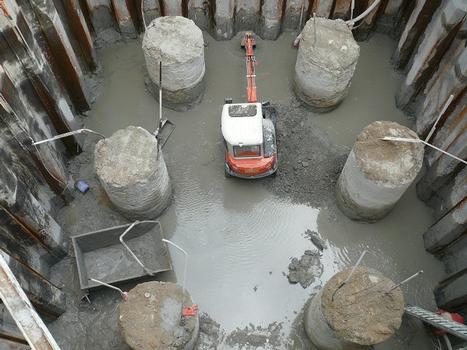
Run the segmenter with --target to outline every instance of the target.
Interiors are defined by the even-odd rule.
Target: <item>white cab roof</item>
[[[240,104],[225,104],[222,109],[221,128],[223,136],[227,143],[235,146],[239,145],[244,146],[263,144],[263,125],[262,108],[261,103],[242,103]]]

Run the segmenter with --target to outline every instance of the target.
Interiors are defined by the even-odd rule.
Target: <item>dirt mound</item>
[[[335,185],[345,162],[349,149],[345,146],[333,144],[326,133],[313,122],[313,113],[302,106],[294,98],[289,107],[275,103],[277,111],[277,122],[276,127],[278,151],[279,167],[276,177],[264,179],[263,183],[273,192],[280,196],[290,198],[293,202],[307,204],[314,206],[324,206],[334,199]]]

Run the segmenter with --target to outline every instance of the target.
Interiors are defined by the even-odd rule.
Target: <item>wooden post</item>
[[[18,327],[33,350],[61,350],[52,336],[42,320],[34,309],[31,303],[7,264],[3,254],[0,254],[0,297],[14,319]]]

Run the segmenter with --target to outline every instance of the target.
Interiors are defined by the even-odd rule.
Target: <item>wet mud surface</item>
[[[371,121],[385,119],[409,123],[395,107],[393,97],[397,79],[389,65],[392,42],[378,35],[362,45],[361,58],[347,99],[334,112],[318,115],[301,106],[293,96],[291,88],[296,52],[291,46],[293,35],[285,33],[275,42],[258,41],[258,90],[261,100],[270,100],[279,110],[277,122],[280,167],[277,176],[259,181],[246,181],[224,177],[223,168],[224,155],[220,129],[220,114],[225,96],[238,102],[245,100],[244,60],[238,37],[226,42],[216,42],[206,34],[206,92],[202,102],[190,111],[178,112],[164,109],[164,115],[176,124],[176,129],[163,150],[174,192],[173,202],[160,217],[165,237],[187,250],[189,262],[186,287],[200,310],[200,336],[196,349],[312,349],[303,331],[302,310],[307,302],[333,274],[355,263],[363,250],[368,250],[362,265],[375,268],[397,283],[422,268],[426,272],[421,280],[403,287],[406,302],[434,309],[432,290],[442,274],[442,266],[423,249],[422,234],[431,222],[430,212],[416,197],[411,187],[388,217],[372,225],[357,223],[346,218],[335,206],[334,185],[350,147],[361,129]],[[140,41],[136,40],[99,51],[103,76],[100,95],[85,121],[86,126],[107,136],[129,125],[138,125],[153,131],[157,122],[157,104],[144,85],[144,62]],[[63,349],[128,349],[118,331],[116,308],[120,300],[119,292],[107,289],[99,289],[89,294],[90,303],[80,301],[85,293],[79,289],[74,258],[70,250],[70,256],[55,267],[56,282],[63,286],[68,298],[68,311],[49,328]],[[86,151],[71,162],[70,168],[74,176],[89,182],[91,189],[62,210],[59,219],[71,236],[129,222],[114,211],[97,180],[92,163],[93,147],[98,140],[88,137]],[[290,284],[287,278],[288,267],[294,257],[299,258],[308,250],[317,252],[322,271],[307,288]],[[411,319],[405,320],[397,336],[374,348],[394,350],[428,348],[431,343],[420,326]],[[185,257],[176,250],[171,250],[174,272],[157,275],[154,279],[181,283]],[[318,232],[319,242],[304,234],[307,230]],[[135,283],[119,286],[124,290],[132,289]]]

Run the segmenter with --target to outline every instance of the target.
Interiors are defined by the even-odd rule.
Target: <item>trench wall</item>
[[[91,108],[93,94],[88,82],[99,64],[95,48],[119,40],[127,40],[137,37],[151,20],[161,15],[182,15],[193,19],[195,23],[219,40],[231,39],[240,30],[253,30],[266,39],[275,39],[283,31],[298,31],[312,15],[349,20],[351,13],[351,0],[37,0],[2,0],[0,7],[0,249],[36,307],[47,317],[57,317],[65,309],[65,294],[49,280],[49,267],[68,253],[68,242],[66,233],[56,220],[57,209],[74,198],[73,181],[66,167],[67,159],[81,152],[81,139],[74,137],[34,147],[33,142],[82,127],[80,115]],[[428,134],[449,95],[455,96],[441,118],[430,142],[464,159],[467,155],[466,110],[466,29],[465,10],[456,5],[462,2],[451,0],[382,0],[369,16],[357,24],[354,33],[358,40],[366,39],[375,31],[387,33],[396,39],[397,45],[392,58],[394,66],[406,76],[396,97],[397,106],[415,117],[415,129],[422,138]],[[417,187],[419,196],[434,208],[434,223],[424,236],[426,247],[446,263],[447,277],[436,291],[439,305],[452,310],[465,310],[467,299],[467,270],[466,199],[467,185],[465,165],[428,148],[426,154],[426,172]],[[354,18],[362,12],[376,0],[356,0]],[[0,324],[0,336],[8,334],[9,328]]]

